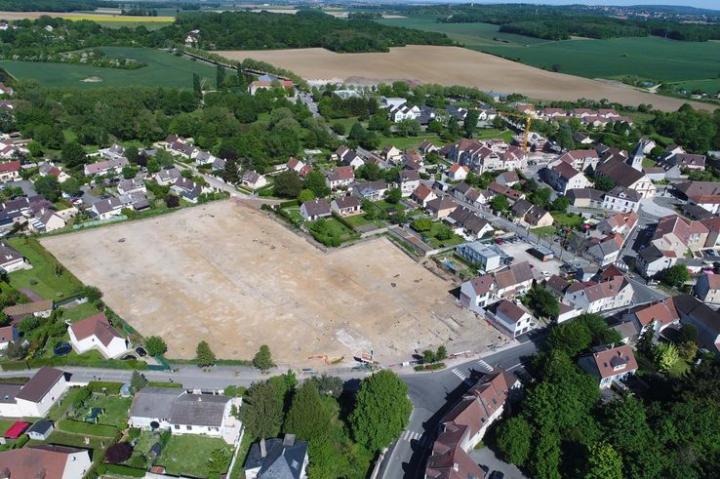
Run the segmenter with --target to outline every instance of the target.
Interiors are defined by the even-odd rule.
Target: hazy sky
[[[502,0],[492,1],[480,0],[475,3],[534,3],[560,5],[565,4],[613,5],[671,5],[694,6],[692,7],[715,9],[720,10],[720,0],[521,0]],[[462,3],[467,3],[473,0],[463,0]]]

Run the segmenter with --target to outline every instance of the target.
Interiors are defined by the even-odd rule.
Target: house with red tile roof
[[[632,301],[634,290],[632,285],[622,276],[615,276],[609,279],[598,281],[577,282],[570,285],[565,292],[562,302],[588,313],[596,313],[628,306]]]
[[[618,213],[612,214],[597,225],[596,230],[604,234],[612,234],[617,233],[626,236],[632,231],[637,224],[639,218],[635,212],[629,212],[627,213]]]
[[[88,450],[54,445],[37,445],[0,452],[0,477],[15,479],[78,479],[84,477],[92,465]]]
[[[520,388],[519,380],[504,370],[498,370],[482,379],[465,394],[457,405],[450,410],[441,420],[439,434],[433,446],[426,468],[424,477],[428,479],[480,479],[485,477],[485,473],[468,454],[483,438],[488,428],[503,414],[506,404],[514,391]]]
[[[704,248],[709,232],[706,226],[701,221],[690,221],[675,214],[662,217],[657,224],[651,242],[655,246],[662,251],[671,251],[678,257],[683,257],[688,250],[693,251],[698,251]]]
[[[104,313],[100,313],[71,324],[68,331],[73,348],[80,354],[95,349],[99,351],[105,358],[117,358],[126,352],[128,348],[127,341],[112,327]]]
[[[559,160],[572,166],[576,171],[583,171],[590,166],[594,169],[598,166],[599,158],[597,151],[593,149],[585,149],[583,150],[571,150],[560,156]]]
[[[4,162],[0,163],[0,183],[4,183],[14,181],[20,178],[21,161],[16,160],[12,161]]]
[[[600,389],[605,389],[611,387],[613,383],[624,380],[631,375],[635,374],[638,368],[637,362],[631,347],[626,345],[615,347],[611,347],[596,351],[589,355],[581,357],[578,362],[579,366],[598,380]]]
[[[662,331],[668,327],[678,325],[680,321],[679,313],[676,308],[672,297],[670,297],[649,305],[645,305],[632,309],[625,314],[625,321],[634,321],[641,336],[645,331],[652,330],[655,336],[659,335]]]
[[[332,170],[326,172],[326,184],[332,191],[340,188],[345,188],[352,184],[355,178],[354,171],[352,166],[339,166]]]
[[[431,187],[421,182],[409,198],[424,207],[426,207],[429,202],[437,198],[437,194],[433,191]]]
[[[455,163],[449,167],[447,174],[451,181],[461,181],[466,179],[468,175],[469,171],[468,167],[457,163]]]
[[[716,214],[720,213],[720,182],[700,181],[688,181],[675,186],[674,193],[682,199],[687,201],[700,207],[711,213]]]

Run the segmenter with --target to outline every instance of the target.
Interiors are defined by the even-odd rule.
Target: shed
[[[54,426],[52,421],[45,419],[41,419],[33,424],[27,431],[29,438],[35,440],[46,440],[54,430]]]

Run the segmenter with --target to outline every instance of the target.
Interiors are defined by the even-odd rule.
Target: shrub
[[[119,464],[125,461],[131,457],[133,451],[133,447],[129,443],[125,442],[120,442],[109,447],[106,452],[105,457],[106,461],[111,464]]]
[[[157,336],[151,336],[146,339],[145,343],[145,347],[148,354],[152,356],[156,356],[164,354],[167,350],[167,346],[165,342],[161,337]]]
[[[123,383],[117,382],[96,381],[92,381],[88,384],[87,388],[90,392],[95,393],[119,394]]]

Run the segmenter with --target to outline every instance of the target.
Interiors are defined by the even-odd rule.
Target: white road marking
[[[483,360],[481,359],[477,361],[477,362],[484,371],[491,372],[495,369],[494,368],[486,362]]]
[[[467,376],[462,372],[456,368],[452,370],[452,373],[457,376],[457,377],[463,381],[467,380]]]

